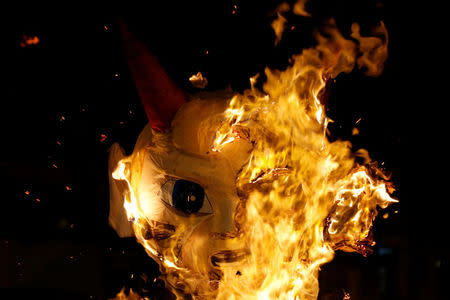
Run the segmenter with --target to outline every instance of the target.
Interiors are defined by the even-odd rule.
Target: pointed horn
[[[129,67],[144,108],[152,128],[157,131],[163,132],[169,128],[173,117],[177,111],[186,101],[183,91],[173,82],[158,61],[156,57],[151,54],[143,42],[139,40],[128,28],[124,21],[119,18],[118,22],[120,34],[123,41]]]

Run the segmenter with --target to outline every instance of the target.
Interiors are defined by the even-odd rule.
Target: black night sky
[[[369,78],[356,71],[338,76],[330,91],[327,114],[336,122],[330,125],[331,138],[351,139],[355,149],[364,148],[390,172],[397,190],[394,195],[402,202],[387,209],[390,218],[375,220],[374,235],[376,243],[374,254],[366,258],[356,254],[337,253],[335,260],[324,266],[320,276],[320,299],[342,299],[344,290],[355,299],[444,299],[447,292],[449,265],[445,203],[448,199],[447,145],[443,102],[448,98],[445,80],[437,71],[445,69],[445,46],[437,31],[440,27],[431,23],[441,21],[425,12],[414,14],[408,6],[396,1],[339,1],[311,0],[307,7],[314,17],[310,18],[288,15],[288,28],[279,46],[274,46],[275,37],[270,25],[274,18],[274,10],[281,1],[220,0],[214,1],[150,2],[146,5],[106,6],[94,13],[87,14],[88,8],[68,8],[50,13],[44,7],[5,9],[2,21],[1,105],[0,206],[0,299],[31,299],[38,296],[47,299],[106,299],[114,296],[124,285],[152,299],[169,299],[162,283],[153,279],[159,274],[157,266],[133,239],[120,239],[108,224],[109,195],[107,166],[108,148],[117,141],[130,153],[139,134],[147,121],[127,66],[116,24],[117,17],[122,17],[158,58],[169,74],[186,92],[197,92],[188,81],[188,77],[200,71],[208,78],[208,91],[227,88],[241,92],[249,86],[248,79],[266,67],[281,69],[286,67],[289,57],[314,44],[312,33],[322,27],[325,21],[333,16],[342,33],[348,37],[352,22],[359,22],[363,34],[369,34],[371,28],[383,20],[389,32],[389,54],[384,73],[378,78]],[[23,45],[24,36],[40,38],[37,44]],[[351,131],[358,119],[359,136],[352,136]]]

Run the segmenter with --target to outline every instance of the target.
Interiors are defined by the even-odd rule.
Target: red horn
[[[144,108],[152,128],[157,131],[163,132],[169,128],[173,117],[177,111],[186,101],[183,91],[171,80],[155,56],[153,56],[143,42],[137,39],[135,35],[129,30],[123,20],[118,19],[118,23],[120,32],[124,45],[129,67]]]

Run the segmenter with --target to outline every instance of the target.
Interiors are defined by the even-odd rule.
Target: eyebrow
[[[210,174],[219,174],[223,172],[223,163],[219,166],[216,162],[220,161],[213,159],[218,156],[200,157],[186,154],[180,151],[175,149],[164,154],[156,153],[148,149],[147,153],[156,170],[162,174],[177,178],[189,180],[200,184],[201,182],[206,181],[213,176]],[[201,172],[192,172],[195,170],[201,170]],[[216,177],[220,180],[220,175]]]

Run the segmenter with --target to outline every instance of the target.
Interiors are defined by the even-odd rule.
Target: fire
[[[212,147],[213,151],[220,152],[237,139],[247,139],[254,144],[248,162],[239,174],[236,184],[241,203],[237,208],[243,211],[234,215],[239,237],[245,241],[247,255],[238,263],[219,267],[222,273],[218,284],[211,281],[211,286],[205,287],[201,297],[212,299],[316,299],[319,291],[318,274],[322,265],[332,260],[336,250],[355,251],[367,256],[374,243],[372,236],[372,223],[377,215],[377,207],[384,208],[397,201],[389,195],[394,191],[387,176],[371,162],[365,150],[352,154],[350,142],[341,140],[330,142],[327,137],[327,126],[332,121],[326,115],[322,98],[328,82],[342,73],[349,73],[356,66],[366,69],[367,75],[375,76],[380,74],[387,56],[388,33],[383,23],[375,29],[373,37],[362,37],[359,32],[359,25],[354,24],[351,29],[353,40],[345,39],[338,30],[334,22],[330,21],[325,31],[326,36],[317,34],[318,45],[292,57],[292,64],[284,71],[265,69],[267,79],[261,91],[255,88],[258,76],[250,78],[251,88],[243,93],[234,95],[230,100]],[[139,208],[136,199],[134,185],[128,172],[135,167],[131,158],[120,160],[117,168],[112,174],[114,179],[123,181],[128,187],[124,203],[128,218],[132,221],[135,234],[138,240],[152,257],[159,262],[163,271],[175,270],[181,280],[192,281],[195,277],[179,263],[174,248],[162,254],[146,237],[148,221]],[[357,164],[356,156],[365,156],[366,164]]]
[[[199,73],[193,75],[189,77],[189,80],[193,86],[200,89],[204,89],[207,86],[208,82],[206,76],[205,78],[201,72],[197,72]]]
[[[166,258],[153,247],[151,243],[148,239],[145,239],[145,235],[147,228],[147,220],[141,211],[137,202],[133,187],[132,186],[130,178],[130,174],[125,170],[127,170],[126,166],[130,164],[131,162],[127,160],[123,160],[119,162],[117,169],[113,172],[112,177],[117,180],[121,180],[125,181],[128,187],[129,193],[124,195],[124,207],[126,211],[128,219],[129,220],[133,221],[133,228],[137,239],[145,248],[149,254],[167,268],[173,268],[178,270],[182,270],[182,268],[178,267],[175,262],[170,259]]]
[[[130,290],[128,296],[125,292],[125,287],[123,287],[121,291],[117,294],[115,298],[109,298],[109,300],[143,300],[145,299],[141,297],[131,289]]]
[[[359,43],[345,39],[337,30],[334,22],[330,22],[328,32],[330,39],[319,35],[317,48],[303,50],[302,54],[293,57],[293,64],[284,71],[274,71],[266,69],[267,80],[264,85],[264,93],[253,88],[256,78],[251,79],[252,88],[241,95],[236,95],[230,102],[225,115],[227,120],[219,130],[213,147],[214,151],[221,151],[227,144],[240,137],[241,127],[250,130],[249,137],[254,144],[249,162],[239,176],[237,183],[246,212],[243,218],[235,220],[240,226],[247,242],[249,254],[246,260],[236,268],[224,269],[224,276],[219,286],[217,299],[316,299],[318,294],[318,274],[321,265],[332,260],[335,250],[356,251],[366,256],[374,242],[371,237],[372,222],[377,214],[376,207],[385,208],[395,200],[389,196],[393,186],[386,182],[387,178],[372,164],[358,165],[348,141],[329,142],[326,136],[327,124],[332,121],[326,116],[321,97],[327,82],[343,72],[350,72],[355,65],[367,67],[367,75],[379,75],[387,55],[387,32],[383,22],[374,32],[383,36],[361,37],[356,23],[352,27],[352,35]],[[260,181],[260,186],[254,184]],[[237,269],[240,275],[236,276]]]

